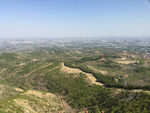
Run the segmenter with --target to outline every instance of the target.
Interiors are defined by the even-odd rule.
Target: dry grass
[[[14,99],[14,101],[17,105],[22,107],[24,109],[24,113],[59,113],[61,110],[61,113],[75,113],[75,110],[74,110],[65,102],[61,96],[55,94],[49,93],[45,93],[33,90],[30,90],[26,92],[21,94],[22,95],[24,95],[30,98],[35,99],[33,101],[29,99]],[[37,101],[38,103],[35,102]]]
[[[82,74],[86,75],[87,78],[86,79],[92,84],[94,84],[102,86],[105,84],[103,84],[95,81],[97,80],[92,74],[88,73],[86,73],[80,70],[81,69],[72,68],[65,66],[63,62],[61,65],[61,69],[60,69],[63,73],[74,74],[78,74],[82,73]]]
[[[14,102],[19,106],[23,107],[24,109],[24,113],[39,113],[35,111],[30,105],[29,101],[28,100],[20,99],[14,99]]]
[[[107,75],[109,73],[106,71],[102,71],[104,70],[97,69],[93,67],[88,65],[88,67],[92,70],[97,73],[100,73],[104,75]]]
[[[124,60],[116,60],[114,61],[120,64],[127,64],[125,65],[136,63],[140,63],[138,61],[134,61]]]

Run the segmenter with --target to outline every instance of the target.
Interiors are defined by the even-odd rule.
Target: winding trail
[[[26,77],[27,77],[33,73],[39,70],[47,67],[53,64],[52,63],[42,66],[41,67],[34,70],[24,75]]]

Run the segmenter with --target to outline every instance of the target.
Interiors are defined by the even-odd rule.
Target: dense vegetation
[[[150,86],[139,86],[127,85],[121,84],[124,82],[120,80],[121,81],[117,82],[114,80],[116,79],[110,76],[106,76],[99,73],[96,73],[94,72],[86,66],[82,66],[74,65],[72,65],[76,63],[72,62],[67,61],[66,60],[65,65],[73,68],[78,68],[85,72],[93,74],[97,80],[99,82],[103,83],[105,87],[114,88],[122,88],[127,90],[140,89],[146,90],[150,90]],[[107,65],[106,63],[105,65]]]
[[[150,105],[150,96],[146,94],[141,93],[141,94],[134,93],[126,91],[121,93],[116,96],[111,96],[112,94],[111,90],[105,89],[107,88],[100,87],[96,85],[88,85],[87,82],[85,82],[82,76],[80,77],[74,78],[70,77],[73,75],[69,75],[67,76],[61,73],[57,70],[51,72],[46,74],[45,79],[46,81],[47,79],[47,88],[48,88],[50,92],[57,93],[64,95],[66,97],[64,97],[67,102],[70,103],[71,106],[82,110],[87,109],[93,113],[95,112],[96,113],[99,111],[105,111],[105,113],[116,113],[120,112],[121,113],[131,112],[139,113],[144,110],[145,110],[145,113],[149,111],[147,110],[150,110],[149,103]],[[144,108],[140,106],[145,106]],[[128,104],[130,105],[128,108]]]
[[[96,47],[90,48],[90,51],[87,51],[89,45],[85,44],[83,49],[80,44],[78,52],[76,51],[76,47],[72,45],[63,49],[60,47],[52,48],[46,47],[44,48],[40,47],[36,50],[28,52],[14,53],[0,53],[0,70],[1,68],[0,77],[0,83],[2,84],[20,88],[26,91],[33,89],[39,91],[50,92],[56,94],[60,96],[73,108],[78,112],[87,110],[91,113],[100,113],[103,111],[106,113],[149,113],[150,109],[150,95],[146,93],[131,91],[134,89],[150,90],[150,86],[145,85],[141,86],[129,84],[125,84],[123,80],[131,79],[131,83],[133,79],[146,80],[148,81],[150,70],[149,66],[144,66],[144,61],[142,58],[140,59],[142,63],[137,64],[123,65],[119,65],[111,59],[122,58],[116,53],[119,51],[112,49],[103,49]],[[3,99],[0,99],[0,112],[6,112],[2,110],[8,108],[14,111],[23,112],[21,108],[15,105],[12,99],[26,99],[31,100],[36,103],[36,102],[40,105],[37,98],[33,99],[21,95],[13,89],[9,93],[2,91],[5,96]],[[72,68],[77,68],[84,72],[93,74],[97,81],[103,83],[104,87],[89,84],[86,80],[86,76],[82,73],[76,74],[72,74],[64,73],[60,71],[60,63],[63,61],[67,67],[68,66]],[[104,69],[113,70],[115,69],[121,71],[125,70],[124,73],[131,73],[136,76],[130,76],[125,79],[120,78],[116,76],[109,75],[105,75],[98,73],[94,71],[88,67],[88,62],[92,66],[98,67],[97,69],[103,67]],[[100,54],[102,51],[106,52],[104,57],[108,60],[100,63],[97,61],[101,58]],[[96,53],[95,50],[100,52]],[[45,67],[45,65],[49,65]],[[118,81],[115,80],[118,79]],[[120,90],[117,89],[120,88]]]

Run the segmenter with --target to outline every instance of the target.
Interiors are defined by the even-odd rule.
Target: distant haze
[[[39,38],[46,37],[44,38],[57,37],[114,37],[112,36],[121,37],[146,37],[150,36],[150,3],[146,0],[0,0],[0,38],[26,38],[35,37]]]

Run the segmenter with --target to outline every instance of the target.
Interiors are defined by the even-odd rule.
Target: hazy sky
[[[146,0],[0,0],[0,37],[31,37],[77,37],[108,36],[124,36],[122,37],[131,36],[150,36],[150,3]]]

